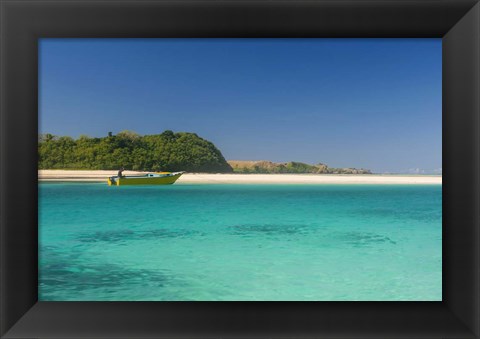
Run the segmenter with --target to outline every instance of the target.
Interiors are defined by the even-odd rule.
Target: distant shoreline
[[[353,175],[349,174],[235,174],[185,173],[178,179],[177,183],[182,183],[189,184],[193,183],[200,184],[432,184],[442,185],[442,175],[416,175],[368,174]],[[105,182],[109,176],[116,176],[117,171],[111,170],[38,170],[38,176],[40,181],[58,182],[66,181],[71,182]],[[124,175],[140,175],[147,172],[124,171]]]

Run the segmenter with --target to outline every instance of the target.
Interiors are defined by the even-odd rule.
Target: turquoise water
[[[103,183],[41,183],[39,187],[39,300],[133,300],[137,301],[196,300],[221,301],[244,300],[305,300],[309,301],[372,300],[441,300],[442,289],[441,234],[441,185],[393,185],[198,185],[176,184],[171,186],[133,187],[109,187]]]

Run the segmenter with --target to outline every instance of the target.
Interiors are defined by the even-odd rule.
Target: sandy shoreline
[[[255,184],[442,184],[442,176],[414,175],[346,175],[324,174],[218,174],[186,173],[178,179],[177,183],[218,184],[227,184],[225,183],[238,184],[246,183]],[[39,170],[38,174],[40,181],[65,181],[106,182],[107,177],[117,175],[116,171],[88,170]],[[139,175],[147,172],[124,171],[124,175]]]

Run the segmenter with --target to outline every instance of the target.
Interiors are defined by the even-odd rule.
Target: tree
[[[178,133],[168,130],[160,134],[141,136],[133,131],[122,131],[117,134],[101,138],[91,138],[82,134],[76,141],[69,137],[56,137],[52,135],[43,135],[39,136],[38,152],[39,156],[39,168],[44,169],[60,168],[91,169],[116,169],[123,166],[128,169],[150,171],[177,171],[181,170],[195,172],[232,172],[232,168],[228,164],[219,150],[210,142],[193,133]]]

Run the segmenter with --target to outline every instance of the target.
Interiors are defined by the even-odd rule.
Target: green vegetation
[[[168,130],[160,134],[142,136],[130,131],[123,131],[114,136],[110,131],[107,137],[99,138],[93,138],[83,135],[76,139],[66,136],[55,136],[51,134],[43,134],[39,136],[38,145],[39,169],[74,169],[97,170],[116,170],[122,167],[128,170],[145,171],[180,171],[214,173],[305,173],[328,174],[371,174],[370,170],[350,168],[331,168],[324,164],[311,165],[299,162],[276,163],[268,161],[226,161],[220,151],[210,142],[193,133],[180,132],[176,133]]]
[[[38,145],[39,169],[79,169],[102,170],[115,170],[123,167],[128,170],[147,171],[179,171],[220,173],[230,173],[232,169],[218,149],[210,142],[193,133],[181,132],[177,133],[167,130],[161,134],[141,136],[132,131],[124,131],[112,136],[111,132],[107,137],[99,138],[91,138],[87,136],[81,136],[76,140],[67,136],[58,137],[51,134],[44,134],[39,136]]]
[[[276,163],[268,161],[228,161],[229,164],[233,169],[235,173],[304,173],[327,174],[371,174],[371,170],[351,168],[331,168],[324,164],[311,165],[299,162]]]

